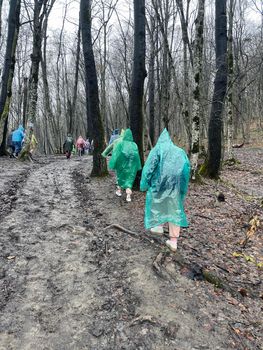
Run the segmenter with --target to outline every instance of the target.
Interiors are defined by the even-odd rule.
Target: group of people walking
[[[123,189],[126,193],[126,201],[131,203],[132,188],[138,171],[142,170],[140,185],[140,191],[147,191],[146,197],[145,214],[145,228],[156,234],[163,234],[163,225],[168,223],[169,229],[169,240],[166,241],[166,245],[173,251],[177,251],[177,243],[180,233],[180,228],[189,226],[184,209],[184,202],[187,192],[190,175],[190,163],[184,150],[178,147],[173,143],[167,130],[164,129],[155,146],[150,152],[143,168],[142,169],[140,157],[137,145],[133,140],[131,129],[127,129],[118,134],[114,131],[109,144],[102,154],[105,157],[111,154],[111,158],[109,162],[109,168],[116,171],[117,183],[116,196],[122,196]]]
[[[66,156],[67,159],[70,159],[71,155],[77,153],[80,158],[84,153],[91,154],[93,151],[93,141],[91,141],[87,138],[86,140],[80,135],[74,144],[74,140],[70,132],[67,136],[65,141],[63,145],[63,151]]]
[[[163,228],[164,224],[168,224],[169,230],[169,239],[166,243],[171,250],[176,251],[177,247],[177,242],[180,232],[180,227],[187,227],[188,224],[184,209],[184,202],[187,192],[190,175],[190,164],[187,156],[184,150],[178,147],[173,143],[167,130],[163,130],[155,146],[150,152],[142,169],[140,155],[137,145],[133,140],[132,132],[129,128],[119,133],[119,129],[115,129],[112,134],[108,145],[101,155],[106,158],[110,155],[109,168],[116,172],[116,181],[117,183],[116,194],[120,198],[125,190],[126,194],[126,201],[131,203],[132,197],[132,190],[137,173],[142,170],[140,183],[140,191],[147,191],[145,209],[145,228],[156,234],[163,234]],[[85,140],[80,135],[75,143],[71,134],[68,134],[63,146],[63,150],[69,160],[75,148],[79,156],[93,151],[93,143],[89,139]],[[21,151],[26,135],[24,128],[20,125],[17,129],[12,131],[8,137],[7,143],[10,150],[10,156],[17,157]],[[29,133],[30,137],[29,144],[29,155],[31,155],[37,145],[37,141],[33,131],[33,126],[29,126]]]

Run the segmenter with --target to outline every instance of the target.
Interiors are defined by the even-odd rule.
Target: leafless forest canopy
[[[84,136],[89,135],[86,112],[85,78],[84,61],[80,43],[78,16],[79,2],[75,1],[46,0],[42,1],[25,0],[21,2],[20,23],[15,56],[15,67],[8,123],[8,130],[28,121],[28,85],[32,68],[32,58],[36,11],[36,3],[42,3],[38,16],[40,20],[39,39],[41,36],[41,54],[35,115],[35,130],[39,143],[39,150],[47,154],[61,152],[65,135],[70,130],[76,138],[80,133]],[[195,63],[197,55],[196,46],[197,36],[196,32],[199,2],[195,0],[166,0],[162,1],[146,0],[146,67],[147,75],[144,86],[143,110],[144,122],[144,149],[155,141],[163,127],[167,126],[175,141],[190,151],[193,135],[193,116],[195,105]],[[117,0],[93,0],[91,13],[93,45],[97,71],[101,114],[107,139],[112,129],[126,127],[130,124],[128,109],[132,75],[134,18],[132,2]],[[228,39],[232,14],[232,54],[230,58],[232,66],[231,81],[227,88],[231,91],[231,103],[233,136],[233,142],[248,142],[254,130],[262,129],[263,117],[263,50],[262,5],[260,0],[235,0],[227,2],[227,17]],[[204,14],[201,59],[201,72],[198,89],[200,98],[200,143],[206,150],[207,144],[209,119],[213,96],[214,81],[216,73],[215,38],[215,1],[207,0],[204,4]],[[1,0],[0,66],[2,75],[4,66],[8,24],[9,1]],[[227,108],[224,108],[223,117],[225,143],[227,138]],[[154,117],[154,125],[150,124]]]

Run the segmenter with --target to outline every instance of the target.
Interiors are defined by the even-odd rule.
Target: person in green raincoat
[[[145,211],[145,227],[153,232],[159,233],[163,233],[163,224],[169,223],[169,233],[170,239],[165,243],[171,250],[176,251],[177,247],[177,242],[180,232],[180,227],[187,227],[188,224],[184,209],[184,200],[187,192],[190,175],[190,164],[187,156],[184,150],[174,145],[169,135],[168,131],[164,129],[155,146],[150,152],[143,169],[140,185],[141,191],[147,191]]]
[[[138,149],[137,145],[133,140],[132,133],[130,129],[126,129],[124,133],[123,138],[114,146],[112,155],[111,159],[109,163],[109,168],[116,171],[117,179],[117,186],[116,195],[121,197],[122,193],[122,189],[126,189],[126,201],[129,202],[131,201],[131,197],[133,184],[137,173],[141,168],[141,163]]]

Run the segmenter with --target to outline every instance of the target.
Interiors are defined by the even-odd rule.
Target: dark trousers
[[[67,151],[65,152],[66,154],[66,158],[69,159],[70,159],[71,155],[71,151]]]

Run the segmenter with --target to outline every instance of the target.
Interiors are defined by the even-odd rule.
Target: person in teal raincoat
[[[153,232],[163,233],[162,224],[169,223],[169,234],[170,238],[166,243],[169,248],[174,251],[177,249],[177,242],[180,232],[180,227],[187,227],[188,224],[184,209],[184,200],[187,192],[190,175],[190,164],[187,156],[184,150],[174,145],[169,135],[168,131],[164,129],[155,146],[150,152],[143,169],[140,185],[141,191],[147,191],[145,211],[145,227]]]
[[[130,129],[126,129],[124,133],[123,138],[114,146],[112,155],[111,159],[109,163],[109,168],[116,171],[117,179],[117,186],[116,195],[121,197],[122,193],[121,190],[124,189],[126,190],[126,201],[129,202],[131,201],[131,197],[133,184],[137,173],[141,168],[141,163],[138,149],[137,145],[133,140],[132,133]]]

